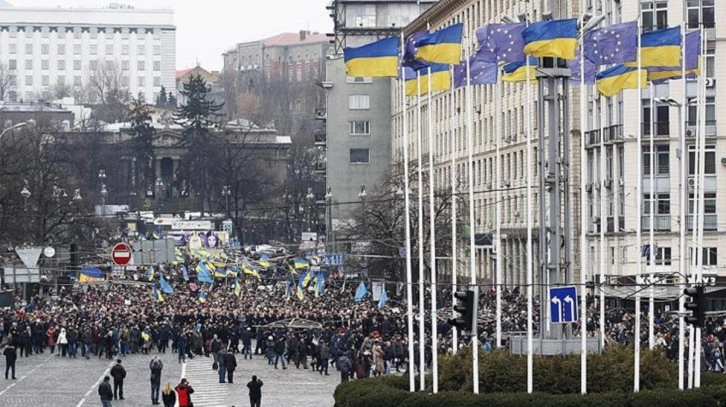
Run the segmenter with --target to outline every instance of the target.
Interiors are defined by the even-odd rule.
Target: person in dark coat
[[[226,356],[227,352],[223,347],[218,354],[218,367],[219,383],[225,383],[226,367]]]
[[[326,374],[324,375],[329,375],[328,371],[330,355],[330,350],[325,341],[320,339],[319,349],[318,350],[319,356],[318,369],[321,375]]]
[[[17,353],[16,348],[12,344],[8,344],[5,348],[3,354],[5,357],[6,364],[5,377],[7,381],[8,377],[8,372],[12,371],[12,379],[16,379],[15,368],[17,357]]]
[[[103,382],[99,385],[98,392],[103,407],[111,407],[112,403],[113,393],[110,382],[110,377],[105,375]]]
[[[337,364],[338,369],[341,374],[341,382],[345,382],[349,380],[350,372],[352,365],[350,360],[345,353],[339,357]]]
[[[256,375],[253,375],[251,381],[246,385],[249,389],[249,395],[250,399],[251,407],[260,407],[261,399],[262,395],[261,390],[262,385],[263,387],[263,382],[258,379]]]
[[[151,373],[150,379],[151,385],[151,391],[152,405],[159,405],[159,399],[160,385],[163,367],[163,362],[156,356],[154,356],[149,365]]]
[[[225,360],[225,364],[227,372],[227,382],[231,384],[233,383],[233,378],[234,372],[237,366],[236,355],[232,352],[227,352],[225,356],[224,355]]]
[[[123,382],[126,376],[126,372],[124,368],[121,363],[122,363],[121,359],[117,359],[116,364],[112,368],[110,372],[111,378],[112,376],[114,380],[113,385],[113,398],[116,399],[124,400],[123,393]]]

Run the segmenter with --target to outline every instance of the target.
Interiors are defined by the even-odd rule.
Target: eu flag
[[[461,56],[461,42],[463,30],[463,24],[459,23],[441,29],[426,35],[416,42],[416,58],[430,63],[451,64],[458,64]]]
[[[636,61],[637,57],[637,37],[638,33],[637,22],[633,21],[601,28],[586,32],[583,39],[585,56],[589,61],[598,65],[602,65],[622,63]]]
[[[496,62],[487,62],[477,58],[477,54],[470,57],[469,64],[469,82],[471,85],[494,84],[497,82],[498,74],[498,66]],[[467,66],[465,61],[463,61],[458,65],[454,66],[454,87],[457,88],[462,87],[467,85]]]
[[[524,41],[522,33],[526,27],[526,23],[514,23],[510,24],[487,24],[476,30],[476,36],[481,48],[477,52],[482,60],[489,62],[516,62],[525,60],[524,47]]]
[[[533,23],[523,30],[522,35],[524,42],[524,53],[531,56],[538,57],[550,57],[561,58],[570,60],[575,59],[575,51],[577,44],[577,19],[565,19],[563,20],[553,20],[541,21]]]
[[[573,60],[568,62],[568,66],[571,71],[570,81],[575,84],[579,84],[583,81],[585,85],[594,85],[596,81],[597,66],[590,60],[586,56],[584,59],[584,81],[581,80],[581,54],[579,48],[576,52],[576,58]]]
[[[396,77],[398,73],[398,47],[399,41],[396,37],[391,37],[358,47],[348,47],[344,48],[344,59],[347,70],[347,75],[351,77]]]

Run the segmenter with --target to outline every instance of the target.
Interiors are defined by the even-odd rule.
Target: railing
[[[717,224],[718,218],[717,214],[704,214],[704,220],[703,229],[707,231],[713,231],[717,230]],[[693,215],[688,215],[687,220],[687,226],[688,230],[693,230]]]
[[[671,231],[671,215],[655,215],[653,227],[654,231]],[[646,214],[643,214],[641,220],[641,230],[645,231],[650,229],[650,215]]]
[[[654,136],[657,137],[668,137],[670,131],[669,126],[669,122],[654,122],[652,124],[655,131]],[[650,136],[651,128],[651,123],[647,122],[642,124],[643,130],[643,136]]]
[[[602,133],[604,138],[603,142],[607,143],[624,140],[623,131],[623,126],[619,124],[618,125],[614,125],[603,128],[603,132]],[[594,130],[586,131],[585,134],[585,140],[586,146],[591,146],[600,144],[600,138],[601,132],[599,128]]]
[[[716,128],[717,120],[707,120],[705,124],[705,132],[706,136],[716,136]],[[698,127],[697,122],[693,121],[688,121],[686,124],[686,130],[691,132],[692,138],[697,133]]]
[[[586,146],[595,145],[600,143],[600,130],[598,129],[596,130],[592,130],[585,132],[585,140]]]

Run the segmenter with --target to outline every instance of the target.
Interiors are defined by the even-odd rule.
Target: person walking
[[[111,378],[112,376],[114,380],[113,385],[113,396],[114,400],[118,399],[120,400],[124,400],[123,393],[123,382],[126,376],[126,371],[122,363],[122,359],[117,359],[116,364],[112,368],[110,372]]]
[[[330,355],[330,349],[326,343],[326,341],[321,339],[319,346],[319,357],[318,368],[321,375],[326,374],[324,375],[329,375],[328,372],[329,363]]]
[[[261,399],[262,395],[261,388],[263,386],[263,382],[258,379],[256,375],[253,375],[251,381],[246,385],[249,389],[249,395],[250,399],[251,407],[260,407]]]
[[[154,356],[150,362],[149,366],[151,373],[150,379],[151,383],[151,397],[153,405],[159,405],[159,397],[161,376],[163,368],[163,362],[157,357],[159,356]]]
[[[219,383],[225,383],[226,369],[226,352],[224,348],[219,351],[218,356],[218,367]]]
[[[227,382],[231,384],[233,383],[233,378],[234,372],[237,366],[236,355],[232,352],[227,352],[225,356],[225,365],[227,372]]]
[[[175,389],[177,393],[179,407],[189,407],[193,406],[190,395],[194,393],[194,389],[192,387],[188,382],[186,378],[182,378],[180,383],[176,387]]]
[[[102,403],[102,407],[111,407],[112,405],[113,393],[110,382],[110,378],[107,374],[104,378],[103,382],[99,385],[98,389],[98,393],[100,397]]]
[[[168,382],[166,382],[162,391],[162,400],[165,407],[174,407],[176,403],[177,398],[176,393],[172,387],[172,383]]]
[[[3,353],[5,357],[6,364],[5,375],[6,380],[10,379],[9,378],[9,372],[12,372],[12,379],[16,379],[15,366],[17,358],[17,352],[15,347],[12,343],[8,343]]]
[[[347,356],[348,355],[344,354],[339,357],[337,364],[337,367],[340,372],[341,376],[341,383],[348,381],[350,376],[351,362]]]

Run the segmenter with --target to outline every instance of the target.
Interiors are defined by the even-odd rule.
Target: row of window
[[[8,70],[18,70],[18,64],[16,59],[10,59],[8,62]],[[62,71],[66,69],[66,60],[58,60],[56,63],[56,70]],[[127,72],[130,68],[130,61],[126,60],[122,60],[120,63],[120,69]],[[138,71],[144,71],[147,69],[147,65],[146,61],[137,61],[136,63]],[[73,70],[79,71],[82,70],[82,60],[73,60]],[[40,69],[43,70],[50,70],[50,60],[41,60]],[[25,61],[25,70],[34,70],[34,62],[31,58]],[[117,67],[117,62],[112,60],[106,60],[105,65],[107,69],[111,69]],[[161,61],[153,61],[153,64],[148,64],[157,72],[161,71]],[[94,70],[98,67],[98,60],[91,60],[89,63],[89,69]]]
[[[668,176],[671,174],[670,169],[670,145],[658,144],[654,146],[654,157],[655,175]],[[715,145],[706,145],[704,151],[704,175],[716,175],[716,149]],[[688,145],[688,175],[693,176],[696,172],[696,145]],[[651,152],[650,147],[646,145],[643,148],[643,176],[649,176],[651,172],[651,164],[650,166]]]
[[[17,38],[19,33],[24,33],[25,38],[33,38],[36,32],[40,33],[41,38],[50,38],[53,33],[57,39],[65,39],[67,34],[71,34],[74,39],[82,39],[84,33],[91,39],[98,39],[100,33],[107,39],[113,39],[115,35],[120,35],[121,39],[127,40],[133,32],[139,38],[143,38],[143,35],[151,35],[154,40],[161,40],[161,29],[155,29],[113,28],[91,28],[85,27],[81,28],[69,27],[62,28],[54,27],[9,27],[3,26],[1,31],[7,31],[10,38]]]
[[[25,54],[30,55],[34,55],[36,51],[33,43],[25,44]],[[18,54],[18,43],[11,43],[7,45],[9,54]],[[40,53],[43,55],[50,55],[50,44],[40,44]],[[105,53],[108,55],[114,55],[115,49],[114,44],[105,44]],[[57,55],[66,55],[66,44],[57,44]],[[136,48],[137,55],[145,55],[147,50],[146,45],[140,44]],[[82,52],[82,44],[73,44],[73,55],[80,55]],[[98,55],[98,44],[89,44],[89,53],[92,55]],[[130,45],[126,44],[121,44],[121,55],[129,55],[130,49]],[[153,55],[161,55],[161,45],[155,45],[151,48],[153,51]]]
[[[672,248],[668,247],[656,247],[654,252],[655,256],[655,265],[672,265]],[[718,265],[718,251],[716,247],[705,247],[701,249],[702,251],[703,266],[714,267]],[[611,248],[611,264],[615,265],[615,248]],[[693,249],[690,249],[690,257],[689,262],[693,260]],[[649,254],[646,258],[646,264],[650,264],[650,257]]]
[[[690,29],[697,29],[702,24],[703,28],[715,28],[715,0],[687,0],[686,4],[687,8],[687,27]],[[666,28],[668,27],[668,0],[641,0],[642,20],[642,26],[644,31],[649,31]]]
[[[50,86],[50,75],[42,75],[40,78],[40,86]],[[139,87],[146,87],[146,77],[141,76],[136,78],[136,85]],[[33,75],[26,75],[24,83],[25,86],[34,86]],[[8,86],[14,86],[18,85],[16,76],[12,75],[8,77]],[[129,76],[120,76],[121,86],[129,86],[130,82]],[[56,84],[63,86],[63,85],[67,85],[65,76],[56,76]],[[73,86],[82,86],[82,76],[73,76]],[[161,77],[153,77],[153,86],[157,87],[161,86]]]

